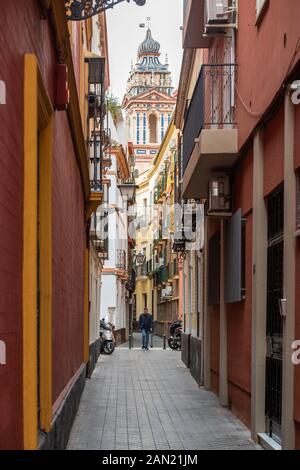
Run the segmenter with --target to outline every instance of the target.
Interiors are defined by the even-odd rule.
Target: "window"
[[[242,301],[245,294],[245,243],[246,233],[245,224],[242,217],[242,212],[240,208],[226,223],[226,232],[225,255],[226,260],[225,287],[225,297],[226,303],[237,303]]]
[[[157,118],[155,114],[151,114],[149,117],[149,121],[150,137],[150,143],[158,143],[157,140]]]
[[[145,222],[146,225],[147,221],[147,199],[144,199],[143,202],[143,214]]]
[[[161,140],[162,142],[164,138],[165,128],[165,118],[163,113],[161,116]]]
[[[144,113],[143,118],[143,143],[145,146],[146,142],[146,125],[147,127],[146,113]]]
[[[136,137],[137,144],[140,144],[140,113],[137,113],[137,139]]]

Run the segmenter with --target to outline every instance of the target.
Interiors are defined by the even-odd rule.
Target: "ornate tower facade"
[[[137,174],[140,177],[148,170],[152,160],[156,156],[165,133],[171,121],[172,115],[176,104],[176,100],[167,58],[165,64],[160,63],[160,44],[154,40],[150,29],[147,29],[146,37],[138,49],[138,57],[136,65],[132,67],[128,81],[126,93],[123,102],[123,108],[126,114],[127,136],[128,141],[133,143],[135,158],[135,166]]]

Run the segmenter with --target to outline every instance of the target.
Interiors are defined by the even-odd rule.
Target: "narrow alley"
[[[258,445],[253,444],[248,430],[228,409],[220,407],[217,398],[210,392],[198,387],[181,361],[180,352],[158,349],[162,338],[154,338],[154,351],[128,350],[128,345],[117,349],[113,356],[102,356],[91,379],[87,382],[71,434],[68,447],[69,450],[193,450],[215,449],[242,450],[261,449]],[[139,345],[137,335],[135,339],[135,348]]]
[[[0,0],[0,464],[2,451],[96,450],[96,460],[120,453],[142,455],[144,450],[156,455],[178,450],[183,457],[199,450],[300,450],[300,0]],[[69,460],[77,453],[66,452]]]

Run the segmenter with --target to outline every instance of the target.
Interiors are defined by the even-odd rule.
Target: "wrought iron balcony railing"
[[[126,252],[127,251],[118,249],[116,255],[116,268],[120,270],[124,270],[125,272],[127,263],[126,256]]]
[[[103,163],[105,151],[110,144],[110,131],[105,129],[104,122],[106,113],[105,92],[105,58],[92,57],[85,60],[88,64],[88,91],[87,95],[88,105],[88,120],[89,126],[87,146],[90,164],[90,170],[91,192],[103,192]]]
[[[108,259],[109,248],[109,244],[108,238],[105,234],[105,230],[107,230],[107,226],[104,224],[106,223],[105,218],[101,217],[97,223],[97,217],[94,213],[91,220],[90,233],[90,239],[99,257],[103,260]]]
[[[132,293],[135,291],[136,285],[136,273],[134,269],[132,269],[128,271],[129,279],[126,284],[126,289]]]
[[[203,65],[185,118],[185,124],[183,132],[183,170],[185,170],[188,164],[196,143],[196,139],[198,139],[203,129],[224,129],[236,126],[235,115],[235,83],[237,68],[236,64],[211,64],[209,65]]]
[[[146,213],[145,215],[141,215],[136,217],[136,228],[137,230],[142,229],[147,227],[148,219]]]

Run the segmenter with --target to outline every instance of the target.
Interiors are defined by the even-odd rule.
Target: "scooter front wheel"
[[[104,347],[104,354],[110,355],[114,352],[115,348],[114,344],[111,341],[110,343],[106,343]]]
[[[173,337],[169,337],[171,338],[168,338],[168,343],[169,347],[173,350],[176,350],[177,349],[176,340],[175,341]]]

